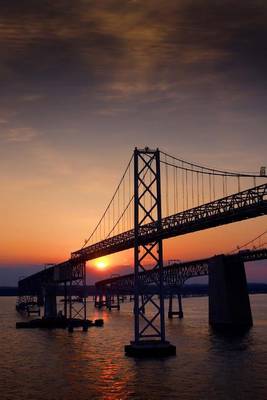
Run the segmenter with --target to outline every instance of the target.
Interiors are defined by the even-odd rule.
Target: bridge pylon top
[[[135,151],[139,153],[153,154],[159,151],[159,148],[153,149],[152,149],[147,146],[146,147],[142,149],[135,147]]]

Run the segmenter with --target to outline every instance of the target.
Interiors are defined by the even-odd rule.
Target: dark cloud
[[[200,101],[208,109],[213,103],[222,108],[227,104],[237,109],[253,107],[247,97],[261,98],[260,109],[266,96],[267,40],[267,4],[262,1],[213,1],[209,0],[179,1],[169,0],[165,2],[158,0],[137,1],[114,0],[92,1],[80,0],[74,1],[65,0],[53,1],[1,1],[0,10],[0,71],[1,89],[0,106],[9,116],[12,106],[25,126],[25,119],[37,120],[38,108],[50,115],[51,121],[67,118],[73,118],[73,113],[80,114],[93,113],[97,116],[110,116],[132,112],[151,112],[151,107],[164,113],[180,108],[186,114],[184,107],[194,109]],[[26,102],[27,97],[37,101]],[[7,117],[2,111],[1,118]]]
[[[200,74],[209,73],[215,69],[223,69],[227,74],[227,70],[237,66],[255,73],[263,73],[266,66],[267,5],[260,1],[191,1],[168,1],[163,4],[159,1],[104,1],[100,3],[96,1],[78,1],[74,2],[67,1],[25,1],[1,2],[1,37],[2,65],[9,70],[20,80],[23,76],[25,80],[39,79],[39,83],[57,80],[63,83],[79,83],[80,79],[87,80],[124,82],[134,79],[144,83],[159,79],[172,82],[183,80],[185,74]]]

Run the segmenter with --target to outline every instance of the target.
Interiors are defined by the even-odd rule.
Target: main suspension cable
[[[165,160],[161,159],[161,163],[166,164],[173,167],[186,170],[191,171],[193,167],[197,168],[201,173],[209,175],[222,175],[226,176],[247,177],[258,177],[262,178],[267,177],[267,175],[264,175],[250,172],[246,173],[237,172],[225,171],[208,167],[190,162],[184,160],[173,156],[174,155],[169,155],[169,154],[162,151],[159,152],[165,156]],[[180,165],[174,164],[169,161],[167,161],[167,157],[168,157],[177,161],[182,164]],[[188,166],[183,166],[186,165]],[[197,171],[196,169],[195,172]]]
[[[116,196],[119,191],[121,185],[129,169],[133,159],[133,155],[132,155],[129,162],[128,163],[125,170],[113,195],[104,212],[98,223],[92,232],[88,239],[85,240],[84,244],[81,249],[82,249],[85,247],[96,232],[99,227],[100,227],[101,230],[101,223],[103,220],[108,210]],[[113,215],[114,213],[114,207],[113,209]],[[101,239],[101,234],[100,236],[100,241]]]

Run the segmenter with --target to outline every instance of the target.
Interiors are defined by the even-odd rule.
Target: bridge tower
[[[152,150],[146,147],[145,149],[139,149],[135,148],[134,153],[134,237],[135,239],[134,248],[134,340],[130,344],[125,346],[125,353],[130,356],[173,355],[176,353],[176,348],[168,342],[165,338],[164,299],[163,276],[163,253],[162,240],[160,233],[162,228],[161,221],[161,192],[160,169],[160,154],[159,150]],[[153,269],[156,272],[153,286],[146,284],[139,278],[140,273]],[[151,241],[143,240],[143,234],[147,233],[148,223],[156,227],[159,234],[157,238]],[[142,296],[145,296],[145,302],[141,301]],[[144,313],[146,307],[148,312]]]
[[[65,291],[64,300],[64,311],[65,317],[68,317],[69,323],[68,328],[69,332],[72,332],[74,327],[77,325],[77,320],[81,320],[83,325],[83,330],[86,331],[88,330],[87,314],[86,305],[86,262],[82,260],[75,260],[75,258],[72,258],[70,265],[68,280],[65,282],[64,293]],[[74,296],[75,287],[82,287],[82,291],[79,296]]]

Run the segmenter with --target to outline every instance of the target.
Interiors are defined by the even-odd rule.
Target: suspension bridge
[[[63,284],[65,292],[64,314],[70,325],[75,318],[80,317],[86,320],[86,301],[84,297],[78,308],[73,300],[72,289],[78,285],[86,286],[86,262],[95,258],[134,248],[134,340],[125,348],[127,355],[162,354],[173,354],[176,350],[165,338],[164,294],[163,240],[206,229],[266,215],[267,211],[267,193],[266,172],[264,167],[257,173],[225,171],[196,164],[173,156],[161,151],[147,148],[141,149],[136,148],[111,199],[97,225],[81,248],[73,252],[68,260],[19,281],[19,293],[40,293],[40,288],[45,288],[45,312],[48,317],[56,314],[56,298],[54,286]],[[219,283],[227,290],[222,271],[227,270],[232,277],[233,282],[240,282],[239,293],[246,304],[247,294],[244,288],[243,260],[229,257],[214,261],[215,267],[209,267],[209,276],[215,292]],[[146,303],[153,310],[150,316],[145,315],[141,297],[146,293]],[[140,278],[147,274],[154,279],[150,280]],[[217,306],[213,305],[215,315]]]

